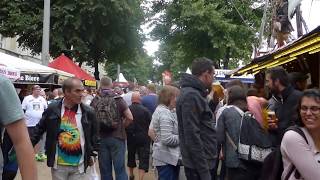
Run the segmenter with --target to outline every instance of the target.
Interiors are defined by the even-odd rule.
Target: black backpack
[[[280,147],[278,147],[266,157],[263,164],[263,168],[262,168],[260,180],[281,180],[281,177],[284,169],[283,168],[282,153],[281,155]],[[303,131],[297,126],[292,126],[285,130],[287,131],[291,130],[296,132],[302,136],[308,144],[307,138],[306,137]],[[288,173],[285,177],[284,180],[288,180],[290,176],[296,168],[293,164],[292,166]],[[295,176],[298,180],[301,176],[300,174],[297,170],[295,173]]]
[[[116,102],[116,98],[121,98],[118,96],[108,95],[105,95],[101,96],[96,96],[92,101],[91,106],[94,108],[96,115],[100,132],[104,132],[106,133],[111,132],[116,129],[117,129],[119,125],[121,122],[121,117]]]

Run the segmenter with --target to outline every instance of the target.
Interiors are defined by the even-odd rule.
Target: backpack
[[[279,146],[265,158],[265,160],[263,164],[263,167],[261,172],[261,176],[260,180],[281,180],[281,177],[284,169],[283,168],[282,154],[281,153],[280,146]],[[296,132],[302,136],[308,144],[307,138],[306,137],[303,131],[297,126],[292,126],[286,129],[286,131],[287,131],[291,130]],[[288,180],[290,176],[296,168],[292,163],[292,166],[288,173],[285,177],[284,180]],[[299,179],[301,176],[299,172],[297,171],[296,170],[295,175],[296,179]]]
[[[117,106],[116,101],[117,98],[120,98],[120,96],[106,95],[102,95],[104,96],[97,96],[92,100],[91,105],[94,108],[96,115],[100,132],[110,132],[118,128],[118,127],[121,122],[121,118],[120,113]]]
[[[239,138],[237,144],[235,144],[228,133],[226,131],[226,136],[228,140],[233,147],[237,152],[239,156],[239,159],[243,160],[249,163],[255,163],[262,164],[264,160],[272,151],[272,143],[270,138],[268,132],[264,130],[250,112],[244,112],[236,106],[232,106],[239,112],[242,117],[239,129],[240,128]]]

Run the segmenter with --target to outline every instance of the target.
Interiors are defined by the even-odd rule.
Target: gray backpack
[[[97,95],[94,99],[91,104],[95,111],[97,120],[98,122],[100,132],[110,132],[118,128],[119,124],[121,123],[121,119],[119,111],[116,103],[116,99],[121,97],[119,96],[106,95],[98,97]]]

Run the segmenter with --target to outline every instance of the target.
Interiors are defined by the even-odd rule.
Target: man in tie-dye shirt
[[[96,131],[97,133],[95,114],[91,108],[81,103],[81,97],[82,99],[84,89],[81,81],[76,78],[70,78],[64,81],[62,89],[63,89],[65,96],[61,101],[51,103],[48,108],[43,114],[42,118],[35,128],[35,134],[32,138],[33,145],[36,143],[44,132],[47,132],[46,143],[47,165],[52,168],[52,180],[78,180],[87,179],[86,168],[92,164],[91,156],[94,155],[93,150],[96,143]]]

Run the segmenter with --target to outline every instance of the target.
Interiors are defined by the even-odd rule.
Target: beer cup
[[[270,118],[268,122],[269,123],[269,127],[274,128],[278,127],[277,126],[277,120],[278,120],[274,111],[268,111],[268,117]]]

